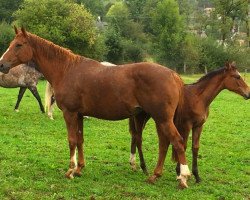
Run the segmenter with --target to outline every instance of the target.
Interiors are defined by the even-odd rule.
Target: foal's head
[[[226,63],[224,73],[225,71],[224,87],[229,90],[234,92],[242,96],[246,99],[250,99],[250,89],[249,87],[243,79],[237,69],[235,65],[235,63]]]
[[[23,63],[27,63],[28,61],[32,60],[33,55],[33,51],[32,48],[29,43],[28,39],[28,35],[24,28],[21,28],[21,31],[18,31],[16,27],[14,27],[16,35],[14,39],[10,44],[9,47],[0,59],[0,71],[6,73],[8,73],[11,68]]]

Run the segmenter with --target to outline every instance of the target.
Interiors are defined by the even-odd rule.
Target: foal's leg
[[[36,87],[29,87],[28,89],[30,90],[33,95],[37,100],[39,104],[41,112],[44,113],[45,113],[45,111],[43,105],[41,101],[41,99]]]
[[[83,135],[83,115],[79,113],[78,114],[78,118],[77,116],[78,124],[77,141],[78,158],[78,162],[76,172],[75,170],[75,175],[77,176],[81,176],[81,170],[85,165],[84,155],[83,150],[84,152],[83,145],[84,140]]]
[[[69,168],[65,175],[68,178],[74,178],[74,174],[76,170],[77,165],[76,156],[76,148],[78,140],[77,135],[79,130],[78,127],[78,114],[74,112],[74,113],[66,111],[63,112],[63,113],[67,128],[68,134],[68,138],[70,153],[70,163]]]
[[[19,112],[18,111],[18,108],[22,98],[27,88],[25,87],[20,87],[17,101],[15,107],[15,111]]]
[[[200,135],[201,135],[203,126],[198,127],[194,128],[193,127],[192,134],[192,150],[193,158],[192,167],[192,171],[195,177],[196,181],[196,183],[198,183],[202,180],[201,179],[198,172],[198,163],[197,163],[199,147]]]

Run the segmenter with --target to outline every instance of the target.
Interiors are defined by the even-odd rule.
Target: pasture
[[[128,120],[114,122],[100,120],[92,118],[85,120],[84,127],[86,168],[84,168],[82,177],[69,180],[63,176],[67,169],[69,157],[67,134],[62,114],[57,108],[54,113],[55,120],[51,121],[46,115],[40,113],[39,107],[31,92],[26,92],[19,108],[19,113],[14,112],[14,107],[19,89],[8,89],[0,88],[0,199],[106,199],[250,199],[250,138],[249,134],[250,126],[250,100],[246,101],[241,97],[228,91],[224,91],[215,99],[210,108],[210,115],[202,134],[199,156],[199,169],[202,180],[201,184],[195,184],[193,176],[189,181],[189,188],[185,190],[178,190],[175,172],[175,165],[171,160],[171,148],[169,149],[165,164],[163,176],[153,185],[144,182],[147,178],[139,168],[136,172],[132,171],[129,164],[130,146],[130,135],[128,131]],[[158,140],[153,122],[150,120],[143,134],[143,147],[146,164],[151,175],[156,164],[158,153]],[[38,91],[44,100],[45,81],[41,81],[38,85]],[[199,75],[182,77],[186,83],[196,81]],[[190,168],[191,164],[190,137],[188,145],[187,155]],[[250,74],[247,74],[247,81],[250,85]],[[137,165],[139,160],[137,155]]]

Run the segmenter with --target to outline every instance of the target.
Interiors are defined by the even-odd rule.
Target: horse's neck
[[[39,69],[46,79],[51,83],[55,83],[55,84],[63,80],[64,75],[66,72],[67,67],[71,66],[70,62],[74,59],[69,58],[69,51],[51,43],[40,38],[39,37],[37,38],[33,36],[33,39],[31,36],[31,40],[34,45],[34,52],[33,59],[35,62],[39,67]],[[78,57],[72,53],[73,57]]]
[[[222,79],[224,78],[217,76],[216,76],[209,79],[200,81],[192,85],[189,85],[188,87],[188,91],[189,89],[188,95],[193,94],[195,95],[192,97],[198,99],[197,103],[201,103],[204,104],[204,107],[208,107],[211,103],[216,97],[224,88],[223,89]]]

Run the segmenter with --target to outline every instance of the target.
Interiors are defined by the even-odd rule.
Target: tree
[[[152,16],[152,21],[151,25],[153,32],[153,40],[156,41],[154,48],[154,52],[156,52],[156,56],[158,57],[158,61],[168,65],[174,67],[180,66],[183,62],[181,51],[182,42],[185,36],[184,27],[183,17],[179,13],[179,8],[177,2],[174,0],[163,0],[157,4],[156,9]]]
[[[75,1],[79,4],[83,4],[85,8],[87,8],[92,14],[96,16],[101,16],[102,18],[105,14],[105,9],[104,2],[99,0],[77,0]]]
[[[3,21],[4,22],[0,23],[0,30],[1,34],[0,35],[0,54],[4,53],[8,47],[10,42],[13,40],[15,33],[14,35],[14,30],[12,26],[7,23]]]
[[[42,0],[38,1],[34,0],[24,0],[24,2],[19,10],[17,10],[14,14],[16,21],[15,23],[19,25],[23,25],[30,31],[46,39],[50,40],[59,45],[63,46],[72,50],[77,53],[83,54],[88,57],[92,57],[94,56],[90,53],[96,44],[101,44],[96,41],[99,39],[95,25],[95,22],[92,15],[85,9],[83,5],[76,4],[72,1],[62,0]],[[102,54],[96,57],[102,57]]]
[[[212,17],[213,15],[212,27],[215,31],[213,32],[218,32],[219,29],[220,36],[219,40],[222,40],[222,44],[224,44],[226,40],[227,39],[231,36],[232,36],[233,31],[232,30],[234,26],[236,18],[242,18],[245,14],[244,10],[247,5],[247,0],[228,0],[224,1],[218,0],[213,0],[214,6],[215,7]]]
[[[142,26],[131,18],[131,14],[127,6],[124,2],[118,2],[111,6],[106,15],[106,19],[108,23],[108,28],[114,32],[113,37],[109,32],[106,44],[108,44],[109,50],[108,55],[113,55],[115,53],[121,52],[119,56],[116,53],[113,58],[110,56],[108,58],[110,62],[116,58],[114,63],[129,62],[136,62],[142,60],[143,49],[146,38],[145,34],[143,32]]]
[[[17,10],[20,5],[23,1],[24,0],[0,0],[0,21],[3,21],[4,20],[9,23],[12,22],[13,18],[12,17],[12,13]]]

